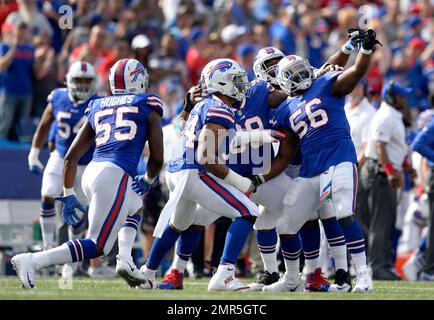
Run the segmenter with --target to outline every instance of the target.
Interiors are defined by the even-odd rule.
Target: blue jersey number
[[[322,103],[321,99],[315,98],[305,104],[304,109],[307,117],[306,121],[296,118],[303,114],[302,107],[294,111],[289,118],[289,120],[292,130],[297,133],[300,139],[308,132],[309,126],[313,128],[318,128],[324,125],[328,122],[328,117],[326,112],[324,109],[320,109],[312,110],[313,107]]]
[[[133,140],[136,135],[137,131],[137,126],[135,122],[131,120],[124,119],[124,114],[136,114],[139,112],[139,108],[135,106],[123,106],[116,109],[115,120],[115,124],[111,123],[105,122],[102,118],[113,115],[115,108],[110,108],[106,109],[95,112],[94,119],[94,125],[96,133],[96,145],[99,146],[107,143],[112,137],[117,141]],[[117,131],[112,135],[113,128],[126,128],[129,130],[126,132],[121,132]]]

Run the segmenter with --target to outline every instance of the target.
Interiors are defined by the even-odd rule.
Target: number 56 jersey
[[[318,175],[324,172],[333,166],[343,162],[348,162],[357,163],[357,157],[354,145],[351,138],[349,124],[346,117],[344,107],[345,97],[334,96],[330,88],[340,72],[330,72],[314,80],[310,88],[304,91],[300,96],[289,99],[283,102],[276,111],[275,116],[275,127],[279,127],[283,126],[288,128],[298,136],[300,140],[300,148],[302,156],[302,165],[300,173],[300,177],[310,178]]]
[[[135,95],[121,95],[111,96],[94,100],[90,102],[86,112],[89,122],[95,132],[95,139],[96,145],[93,157],[93,161],[100,162],[110,162],[118,166],[128,173],[133,178],[136,174],[136,170],[145,144],[149,136],[148,119],[151,112],[156,111],[161,117],[163,114],[163,106],[161,101],[156,95],[150,94],[139,94]]]

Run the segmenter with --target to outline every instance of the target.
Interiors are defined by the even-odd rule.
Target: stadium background
[[[11,126],[6,135],[0,138],[0,274],[11,274],[9,260],[14,251],[21,251],[40,243],[37,233],[41,176],[32,175],[27,168],[27,159],[31,138],[45,105],[48,93],[57,86],[63,86],[68,65],[77,60],[86,60],[94,65],[98,74],[98,93],[109,94],[108,71],[117,59],[131,57],[138,59],[147,67],[151,77],[151,91],[160,95],[165,105],[164,124],[170,124],[180,110],[184,93],[191,85],[197,83],[202,68],[209,60],[220,57],[230,57],[239,61],[248,71],[250,79],[254,78],[252,67],[254,58],[259,48],[270,45],[279,48],[286,54],[297,54],[308,58],[314,67],[318,67],[346,41],[347,29],[355,26],[375,28],[383,47],[375,53],[373,62],[366,78],[373,105],[379,107],[382,84],[392,79],[413,90],[409,100],[410,113],[407,118],[415,127],[417,114],[432,107],[432,94],[434,90],[434,1],[426,0],[320,0],[92,0],[16,0],[0,0],[0,20],[2,39],[0,46],[0,56],[5,54],[5,45],[13,40],[13,27],[23,21],[29,26],[29,37],[24,42],[34,54],[5,82],[4,72],[0,70],[0,95],[17,95],[30,100],[29,107],[20,106],[15,112]],[[218,234],[224,232],[224,222],[216,228],[215,243],[219,243]],[[48,157],[47,147],[40,158],[45,163]],[[164,203],[164,197],[159,195],[156,204]],[[32,72],[32,64],[37,72]]]

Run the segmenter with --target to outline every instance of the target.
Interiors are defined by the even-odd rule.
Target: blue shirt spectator
[[[32,95],[32,68],[34,56],[34,49],[33,45],[27,44],[16,45],[14,57],[12,62],[6,70],[0,70],[0,93],[4,93],[14,95]],[[5,56],[11,48],[7,43],[1,42],[0,45],[0,56]]]

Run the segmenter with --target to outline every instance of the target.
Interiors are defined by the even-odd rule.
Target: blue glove
[[[61,201],[64,205],[62,213],[63,218],[67,225],[77,227],[82,223],[83,217],[86,211],[77,199],[75,195],[70,195],[68,196],[61,196],[55,197],[56,200]]]
[[[132,185],[132,189],[139,195],[143,195],[149,191],[152,185],[153,184],[148,183],[144,178],[144,175],[138,175],[134,177]]]

